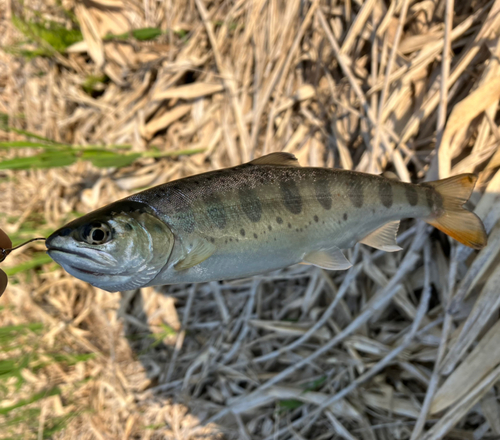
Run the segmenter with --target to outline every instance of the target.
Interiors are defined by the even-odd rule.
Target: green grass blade
[[[0,169],[29,169],[34,168],[38,169],[45,168],[50,168],[66,166],[73,164],[78,159],[74,151],[49,151],[37,155],[12,159],[8,159],[0,162]]]
[[[66,29],[66,27],[54,21],[45,21],[41,23],[31,22],[25,21],[21,18],[13,14],[12,21],[14,26],[22,32],[27,37],[40,43],[40,40],[51,48],[60,53],[64,53],[67,48],[73,44],[83,40],[83,35],[79,29]],[[41,50],[45,50],[50,52],[47,47],[42,47]]]
[[[34,255],[34,257],[30,260],[12,267],[4,269],[5,273],[10,276],[33,269],[42,265],[49,263],[53,261],[50,256],[44,253],[39,253]]]
[[[61,390],[56,387],[49,390],[40,392],[33,395],[26,399],[23,399],[13,405],[2,408],[0,408],[0,415],[5,415],[9,413],[13,410],[30,404],[35,402],[52,396],[61,394]]]
[[[163,34],[163,31],[159,28],[148,27],[144,28],[135,29],[125,33],[121,34],[114,34],[108,33],[104,39],[107,40],[124,40],[128,39],[132,37],[140,41],[145,41],[152,40]]]
[[[72,148],[65,145],[55,145],[51,143],[40,142],[20,141],[9,141],[7,142],[0,142],[0,148],[4,149],[17,148],[40,148],[49,149]]]
[[[121,167],[129,165],[142,155],[139,153],[121,154],[110,151],[95,151],[91,150],[89,151],[84,151],[81,157],[84,160],[89,160],[94,166],[99,167]]]

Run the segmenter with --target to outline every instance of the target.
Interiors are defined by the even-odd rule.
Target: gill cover
[[[145,204],[127,201],[114,203],[75,220],[53,233],[46,241],[49,255],[70,274],[97,287],[109,291],[129,290],[145,286],[153,279],[166,264],[173,248],[174,236],[166,224],[158,218],[152,210]]]

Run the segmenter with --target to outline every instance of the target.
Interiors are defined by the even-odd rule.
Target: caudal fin
[[[445,179],[426,183],[425,185],[433,187],[436,192],[441,196],[443,210],[441,215],[427,219],[426,222],[440,230],[466,246],[476,249],[482,249],[487,243],[487,236],[481,219],[477,215],[463,207],[469,198],[473,190],[478,177],[473,174],[462,174]]]

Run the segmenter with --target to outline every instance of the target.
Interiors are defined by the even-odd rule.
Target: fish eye
[[[111,239],[111,231],[108,225],[104,223],[97,222],[93,222],[84,226],[81,232],[81,236],[83,240],[92,245],[97,245],[105,243]]]

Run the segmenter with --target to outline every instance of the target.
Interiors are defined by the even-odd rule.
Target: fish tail
[[[445,179],[426,183],[423,185],[432,187],[439,196],[441,206],[437,215],[436,214],[424,220],[429,224],[435,227],[461,243],[475,249],[482,249],[487,243],[487,236],[482,221],[477,215],[462,206],[469,200],[477,180],[477,176],[469,173],[455,176]]]

